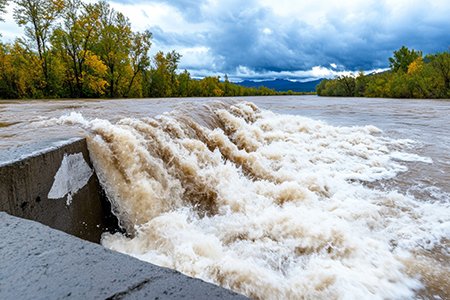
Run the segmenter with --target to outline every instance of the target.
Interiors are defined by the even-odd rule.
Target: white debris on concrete
[[[67,195],[67,205],[71,205],[72,196],[79,190],[87,184],[94,171],[89,166],[85,160],[82,153],[77,153],[69,155],[65,154],[60,167],[55,176],[54,182],[48,196],[49,199],[61,199]]]

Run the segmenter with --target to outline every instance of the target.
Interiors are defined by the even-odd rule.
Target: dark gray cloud
[[[388,57],[403,45],[427,53],[446,50],[450,42],[448,32],[450,21],[450,4],[435,5],[429,1],[415,0],[393,8],[382,1],[368,1],[366,6],[359,10],[336,6],[324,14],[322,19],[316,25],[306,21],[301,15],[294,18],[277,14],[271,7],[259,5],[256,0],[244,1],[215,2],[186,0],[169,1],[155,0],[150,2],[164,3],[177,9],[188,23],[205,24],[201,30],[186,32],[164,31],[159,25],[150,28],[154,35],[155,46],[179,50],[184,48],[203,47],[209,49],[206,54],[212,63],[209,69],[205,70],[206,66],[197,61],[181,60],[181,67],[200,73],[204,71],[233,74],[243,69],[258,74],[287,74],[279,77],[284,77],[320,66],[330,68],[330,64],[336,64],[336,71],[356,71],[360,68],[371,70],[388,67]],[[309,11],[304,11],[305,17]]]

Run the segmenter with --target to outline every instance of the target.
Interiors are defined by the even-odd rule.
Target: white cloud
[[[165,30],[163,31],[178,32],[180,33],[188,31],[196,31],[202,29],[201,24],[194,24],[187,21],[185,19],[179,10],[165,3],[151,3],[151,2],[139,4],[127,5],[114,2],[110,2],[111,7],[127,16],[131,22],[133,30],[142,31],[153,26],[159,26]],[[136,13],[139,11],[144,13]]]
[[[348,71],[336,71],[320,66],[316,66],[308,70],[286,71],[277,72],[275,71],[257,72],[241,65],[237,67],[235,71],[227,75],[232,82],[236,82],[248,79],[256,81],[271,80],[278,78],[283,79],[289,79],[293,81],[308,81],[323,78],[333,78],[340,75],[351,76],[355,76],[355,73]],[[206,76],[215,76],[220,75],[222,76],[226,73],[218,73],[206,68],[192,71],[191,75],[196,78],[202,78]],[[383,71],[385,70],[374,70],[366,72],[369,73]]]
[[[11,41],[13,41],[16,37],[24,35],[23,34],[23,28],[19,27],[15,22],[13,16],[13,10],[16,6],[16,4],[11,1],[9,1],[8,5],[6,8],[6,13],[3,17],[5,20],[5,22],[0,23],[2,36],[2,40],[6,42]]]
[[[330,0],[321,0],[317,2],[302,0],[226,0],[115,0],[109,2],[114,9],[123,13],[130,18],[133,30],[150,29],[155,35],[150,53],[154,55],[159,49],[165,52],[175,50],[182,54],[180,68],[187,68],[193,74],[217,75],[226,73],[230,76],[242,76],[243,78],[273,76],[300,80],[301,77],[334,76],[340,72],[349,71],[357,72],[361,66],[365,71],[388,67],[388,57],[403,45],[425,52],[447,51],[448,34],[446,30],[450,25],[450,3],[446,0],[407,0],[387,1],[369,0],[365,1],[349,0],[336,1]],[[23,30],[15,25],[12,19],[12,9],[10,5],[6,23],[2,24],[3,40],[24,34]]]
[[[198,47],[183,48],[179,52],[182,56],[179,67],[179,69],[189,69],[193,67],[201,69],[211,69],[214,64],[214,60],[210,52],[210,49],[202,46]]]

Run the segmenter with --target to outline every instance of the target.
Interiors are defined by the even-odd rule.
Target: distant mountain
[[[315,91],[316,85],[320,83],[323,79],[316,80],[307,82],[295,82],[283,79],[274,79],[276,80],[264,81],[258,82],[245,80],[241,82],[235,82],[235,84],[240,85],[246,87],[253,87],[257,88],[261,86],[266,87],[270,89],[275,89],[275,91],[288,91],[290,90],[294,92],[310,92]]]

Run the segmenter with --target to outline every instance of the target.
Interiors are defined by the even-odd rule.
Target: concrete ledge
[[[32,221],[22,219],[0,212],[0,299],[154,299],[249,299],[241,295],[198,279],[191,278],[171,269],[163,268],[105,248],[99,245],[85,241],[62,232]]]
[[[112,215],[110,203],[105,197],[91,163],[85,138],[59,138],[20,147],[13,148],[0,152],[0,210],[15,216],[33,220],[89,241],[99,243],[102,232],[118,230],[118,220]]]

